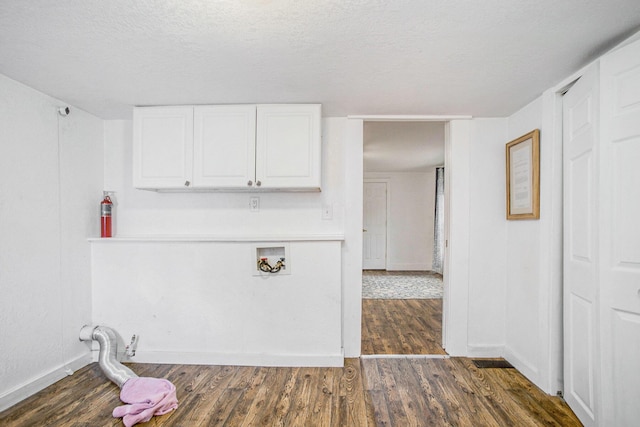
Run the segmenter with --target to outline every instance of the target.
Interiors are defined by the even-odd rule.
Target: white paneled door
[[[363,210],[363,269],[386,269],[387,203],[387,182],[364,182],[364,188],[363,201],[364,205]]]
[[[564,186],[564,395],[567,402],[585,426],[595,426],[597,422],[599,388],[598,325],[598,240],[597,225],[598,179],[599,81],[597,63],[576,82],[563,98],[563,162]]]
[[[604,57],[601,63],[601,117],[602,129],[600,145],[601,164],[599,221],[600,227],[600,310],[602,373],[602,407],[601,426],[631,426],[640,424],[640,42],[634,42]]]
[[[640,291],[640,40],[607,54],[579,79],[564,97],[563,120],[564,174],[564,364],[565,399],[585,426],[636,426],[640,416]]]

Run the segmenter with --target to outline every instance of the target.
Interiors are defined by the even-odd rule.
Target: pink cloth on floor
[[[120,398],[122,401],[129,404],[116,407],[113,411],[113,417],[123,418],[123,422],[126,427],[130,427],[138,423],[149,421],[155,415],[163,415],[175,409],[178,405],[175,386],[169,381],[165,379],[142,377],[128,379],[121,389]]]

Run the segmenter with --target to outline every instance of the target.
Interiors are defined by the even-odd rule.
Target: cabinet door
[[[134,109],[133,124],[134,129],[133,136],[133,183],[134,187],[144,189],[172,189],[189,187],[192,179],[193,137],[193,107],[142,107]]]
[[[292,105],[257,105],[256,170],[256,182],[263,188],[282,188],[316,190],[320,190],[321,146],[321,134],[320,130],[321,108],[320,104]]]
[[[221,105],[219,106],[210,106],[194,107],[194,186],[204,188],[245,188],[254,186],[255,176],[255,149],[256,105]]]

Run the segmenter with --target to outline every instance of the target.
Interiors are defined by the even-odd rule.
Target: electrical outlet
[[[331,220],[333,217],[333,205],[331,204],[324,204],[322,208],[322,219],[325,220]]]
[[[250,200],[250,204],[249,202],[251,212],[259,212],[260,208],[260,201],[259,197],[251,197]]]

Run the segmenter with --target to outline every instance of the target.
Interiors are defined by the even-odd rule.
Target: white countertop
[[[137,236],[121,236],[109,238],[101,238],[97,237],[87,239],[92,243],[113,243],[136,242],[273,242],[296,241],[344,241],[344,234],[297,234],[285,235],[281,234],[277,235],[252,235],[230,234],[228,235],[159,235]]]

